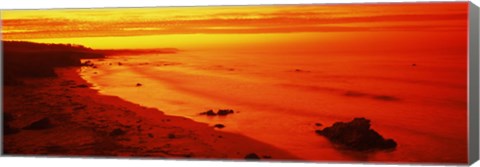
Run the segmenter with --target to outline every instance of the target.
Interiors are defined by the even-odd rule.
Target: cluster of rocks
[[[209,110],[205,112],[200,113],[200,115],[215,116],[225,116],[231,114],[235,113],[234,112],[234,110],[228,109],[220,109],[216,112],[212,111],[214,110]]]
[[[224,116],[235,113],[235,111],[230,109],[220,109],[216,112],[212,110],[209,110],[205,112],[200,113],[200,115],[213,116]],[[216,124],[212,127],[220,129],[225,128],[225,125],[223,124]]]
[[[359,151],[374,150],[379,150],[392,149],[396,148],[397,144],[393,139],[386,139],[382,137],[379,133],[374,130],[370,128],[370,120],[363,118],[356,118],[349,122],[335,122],[332,126],[324,128],[323,130],[316,130],[317,134],[324,136],[334,143],[342,145],[350,149]]]

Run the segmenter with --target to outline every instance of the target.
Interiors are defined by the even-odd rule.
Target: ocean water
[[[425,162],[465,162],[467,155],[466,60],[456,55],[424,55],[404,54],[386,56],[371,54],[360,55],[272,54],[249,52],[228,52],[184,51],[176,54],[157,54],[122,56],[111,56],[102,60],[93,60],[98,68],[82,68],[81,75],[103,94],[118,96],[134,103],[157,108],[167,114],[186,117],[212,125],[219,123],[224,124],[225,128],[219,130],[238,133],[286,150],[304,160],[331,161]],[[364,117],[371,120],[373,128],[386,138],[393,138],[399,146],[393,151],[359,152],[344,150],[332,144],[325,138],[314,133],[315,129],[321,129],[338,121],[349,121],[356,117]],[[209,117],[198,114],[210,109],[233,109],[237,113],[223,117]],[[319,122],[324,126],[318,127],[314,124]],[[138,82],[143,86],[137,87]]]

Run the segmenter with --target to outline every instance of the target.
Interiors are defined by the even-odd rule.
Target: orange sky
[[[170,7],[148,8],[101,9],[37,10],[7,10],[1,12],[3,24],[2,31],[3,38],[7,40],[24,40],[61,43],[70,42],[96,47],[105,48],[125,47],[125,42],[130,41],[134,38],[147,42],[168,41],[173,45],[182,46],[190,45],[194,42],[203,39],[207,36],[213,40],[204,42],[211,45],[219,44],[227,39],[237,41],[263,41],[268,42],[265,36],[281,33],[287,35],[282,38],[288,39],[296,38],[287,34],[302,33],[309,37],[308,33],[323,33],[322,37],[328,37],[327,33],[352,32],[466,32],[467,26],[467,14],[468,2],[455,2],[453,3],[377,4],[335,5],[260,6],[214,7]],[[91,40],[102,41],[102,44],[94,44]]]

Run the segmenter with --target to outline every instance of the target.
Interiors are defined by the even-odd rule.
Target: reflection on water
[[[93,60],[97,68],[83,68],[81,73],[86,80],[92,83],[104,94],[118,96],[135,103],[150,107],[155,107],[167,114],[186,117],[213,125],[219,123],[227,126],[221,130],[239,133],[286,150],[302,158],[312,160],[348,161],[352,160],[426,162],[465,162],[467,153],[466,96],[466,59],[451,54],[439,55],[426,55],[404,54],[385,56],[374,54],[355,55],[333,54],[303,54],[299,55],[287,54],[270,54],[250,52],[237,53],[196,51],[187,51],[176,54],[167,54],[132,56],[112,56],[104,60]],[[324,138],[315,134],[317,122],[327,126],[339,121],[349,121],[355,117],[365,117],[372,120],[372,127],[385,137],[395,139],[399,145],[395,151],[384,152],[360,153],[338,149]],[[237,113],[222,117],[210,117],[198,114],[210,109],[233,109]]]

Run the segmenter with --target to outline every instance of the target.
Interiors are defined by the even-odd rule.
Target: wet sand
[[[81,156],[157,158],[227,159],[233,160],[238,159],[243,160],[249,153],[254,153],[263,159],[286,160],[298,160],[300,159],[285,151],[241,135],[225,132],[203,123],[196,122],[186,118],[166,115],[154,108],[148,108],[128,102],[117,97],[102,95],[95,90],[89,88],[89,84],[79,76],[78,68],[63,68],[55,70],[59,77],[32,79],[24,80],[25,85],[4,87],[4,109],[5,123],[13,129],[20,130],[16,133],[4,135],[4,154],[9,155],[27,155],[37,156],[41,155],[58,156]],[[49,120],[49,126],[36,129],[21,128],[26,127],[34,122],[45,118]]]

